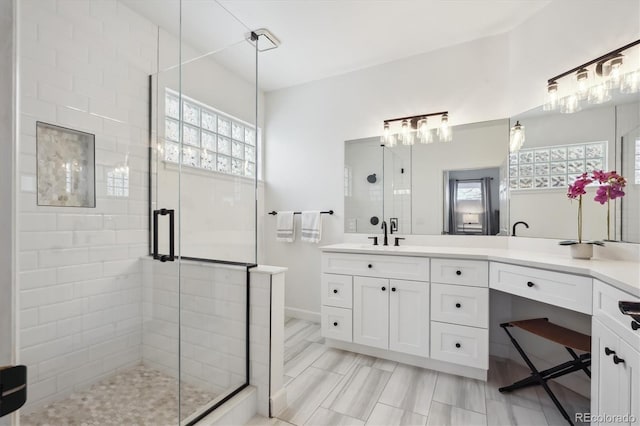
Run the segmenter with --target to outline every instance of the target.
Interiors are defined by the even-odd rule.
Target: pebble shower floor
[[[61,426],[146,425],[153,426],[178,424],[177,417],[177,380],[159,371],[139,365],[107,378],[91,386],[87,391],[75,392],[65,399],[50,404],[30,414],[21,416],[21,424],[27,426]],[[182,383],[182,419],[188,417],[198,409],[215,398],[216,394]]]

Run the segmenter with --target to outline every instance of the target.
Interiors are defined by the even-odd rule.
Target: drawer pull
[[[607,347],[605,347],[604,351],[606,356],[609,356],[616,353],[616,352]]]
[[[396,288],[394,287],[392,287],[391,290],[392,292],[396,292]]]
[[[381,289],[382,291],[386,291],[386,287],[384,285]]]
[[[455,306],[457,308],[461,308],[461,304],[460,303],[456,303]]]
[[[631,324],[631,328],[635,331],[639,329],[640,329],[640,324],[637,322],[636,321],[632,321]]]
[[[456,343],[455,346],[457,348],[461,348],[461,344],[460,343]]]
[[[338,326],[338,322],[333,322],[333,324],[336,328]]]
[[[625,360],[621,358],[616,355],[614,355],[613,360],[614,364],[625,363]]]
[[[374,266],[372,264],[368,264],[368,268],[372,268]]]
[[[457,270],[456,273],[456,275],[460,276],[462,273],[462,271],[461,270]]]
[[[337,289],[333,289],[333,293],[336,294],[338,293],[338,290]]]
[[[528,283],[527,281],[527,286],[531,288],[532,287],[535,285],[533,282],[529,281]]]

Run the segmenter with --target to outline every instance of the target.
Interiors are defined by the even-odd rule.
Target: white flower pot
[[[571,256],[576,259],[591,259],[593,256],[593,244],[582,243],[578,243],[570,246]]]

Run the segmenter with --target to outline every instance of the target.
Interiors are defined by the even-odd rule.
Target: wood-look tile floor
[[[289,407],[273,419],[256,417],[248,424],[252,426],[303,426],[365,426],[423,425],[436,426],[456,425],[465,426],[480,425],[563,426],[567,424],[544,391],[538,387],[522,389],[511,394],[500,394],[498,388],[527,376],[530,371],[516,363],[491,357],[488,382],[469,379],[326,347],[318,324],[295,319],[287,319],[285,327],[285,380]],[[552,389],[570,414],[589,411],[589,400],[566,388],[550,382]]]

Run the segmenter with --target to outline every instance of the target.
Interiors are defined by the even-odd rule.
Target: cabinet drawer
[[[385,255],[351,254],[337,253],[325,253],[322,257],[322,272],[327,273],[376,277],[423,281],[429,281],[429,258]]]
[[[488,328],[488,308],[489,288],[483,288],[471,287],[433,283],[431,286],[431,320],[483,328]]]
[[[488,330],[477,328],[443,323],[431,321],[431,358],[443,361],[484,369],[488,369]]]
[[[587,314],[592,314],[592,278],[538,269],[494,262],[490,263],[490,288],[499,290],[516,295]]]
[[[322,306],[322,321],[321,328],[323,337],[351,342],[352,340],[352,310],[350,309]]]
[[[633,321],[632,317],[622,314],[618,306],[618,301],[625,301],[640,302],[640,298],[628,294],[618,289],[594,279],[594,288],[593,315],[617,334],[624,340],[632,346],[635,350],[640,351],[640,328],[634,331],[631,325]]]
[[[489,268],[488,261],[461,260],[449,259],[431,259],[431,282],[450,284],[457,284],[471,286],[488,287],[489,275]]]
[[[352,286],[352,276],[328,274],[322,274],[321,284],[322,292],[322,305],[346,308],[352,309],[352,295],[353,291]]]

